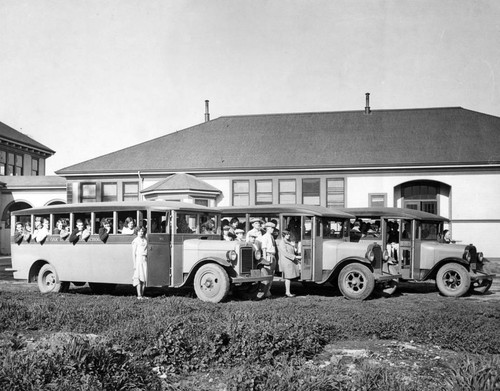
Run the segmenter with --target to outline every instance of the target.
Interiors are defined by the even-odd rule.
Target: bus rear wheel
[[[109,294],[113,293],[116,287],[116,284],[108,283],[89,283],[89,286],[92,292],[93,293],[97,295]]]
[[[227,272],[219,264],[205,264],[198,269],[195,275],[194,284],[195,293],[200,300],[207,302],[212,302],[216,303],[225,299],[229,291],[230,283]]]
[[[40,292],[44,294],[51,293],[63,293],[68,291],[71,282],[64,282],[60,281],[55,268],[51,264],[46,264],[39,270],[37,281]]]
[[[365,300],[373,293],[375,286],[375,282],[373,274],[367,266],[358,263],[354,263],[346,266],[341,270],[338,279],[338,285],[341,292],[346,299],[357,300]]]

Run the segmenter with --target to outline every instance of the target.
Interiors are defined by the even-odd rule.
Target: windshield
[[[336,218],[328,217],[322,217],[323,233],[323,239],[337,239],[342,238],[347,236],[347,223],[345,219]]]
[[[439,235],[441,230],[441,222],[433,222],[417,221],[417,240],[419,235],[421,240],[434,241],[438,240]]]

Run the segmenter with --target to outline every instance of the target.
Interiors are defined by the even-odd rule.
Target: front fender
[[[366,265],[373,273],[373,268],[370,261],[364,257],[352,256],[342,260],[325,276],[322,281],[316,282],[319,284],[330,282],[334,283],[336,286],[336,281],[339,274],[342,269],[347,265],[353,263],[360,263]]]
[[[193,265],[186,278],[183,282],[179,287],[183,287],[192,284],[194,280],[194,277],[198,269],[203,265],[209,263],[216,263],[220,265],[226,269],[228,273],[229,277],[236,277],[236,273],[232,267],[232,264],[226,259],[218,257],[206,257],[199,260]]]
[[[435,279],[438,271],[442,266],[448,263],[456,263],[460,264],[465,267],[469,272],[470,270],[470,264],[463,259],[462,258],[452,257],[448,257],[443,259],[438,262],[423,276],[422,280],[424,280]]]

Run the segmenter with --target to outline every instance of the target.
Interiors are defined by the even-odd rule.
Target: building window
[[[273,195],[272,188],[272,180],[256,180],[256,205],[271,204],[272,204],[272,199]]]
[[[438,207],[437,196],[439,192],[439,184],[431,181],[415,181],[402,186],[402,194],[404,201],[404,207],[406,208],[418,210],[434,214],[438,214]]]
[[[194,199],[194,202],[196,205],[200,205],[208,207],[209,205],[209,200],[205,199]]]
[[[39,160],[35,158],[32,158],[32,162],[31,175],[34,176],[38,176],[39,174]]]
[[[118,195],[117,187],[117,183],[103,183],[102,186],[102,201],[105,202],[117,201],[118,199],[117,195]]]
[[[291,180],[285,179],[287,180],[279,180],[279,204],[296,204],[296,180],[292,179]]]
[[[331,179],[327,179],[327,207],[333,207],[331,208],[340,207],[345,207],[345,183],[344,178],[333,178]]]
[[[320,179],[303,179],[302,184],[302,194],[303,204],[312,205],[320,205]]]
[[[369,206],[372,207],[386,207],[387,205],[387,194],[383,193],[384,194],[369,194]]]
[[[6,169],[7,157],[7,153],[4,151],[0,151],[0,175],[6,175]]]
[[[250,204],[249,181],[247,180],[234,180],[233,183],[233,206],[246,206]]]
[[[126,182],[124,183],[123,184],[123,201],[135,201],[139,200],[139,186],[138,182]]]
[[[97,185],[94,183],[82,183],[81,188],[81,203],[97,202]]]

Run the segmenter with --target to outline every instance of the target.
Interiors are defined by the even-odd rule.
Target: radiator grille
[[[253,264],[254,263],[253,248],[254,247],[241,247],[240,250],[241,269],[241,273],[250,273],[251,270],[255,268]]]

